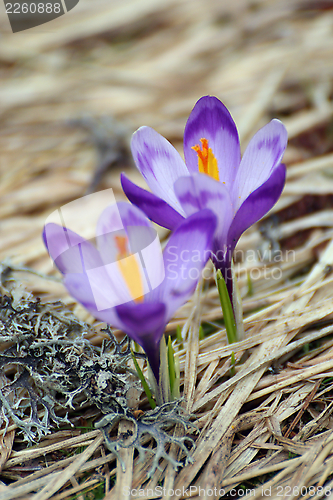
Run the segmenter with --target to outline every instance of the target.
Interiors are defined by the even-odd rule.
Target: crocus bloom
[[[56,224],[50,223],[44,227],[43,238],[49,254],[64,277],[64,284],[71,295],[79,302],[96,318],[123,331],[144,348],[157,381],[159,374],[159,344],[166,325],[177,309],[191,296],[202,271],[208,259],[216,226],[216,218],[210,210],[205,210],[190,217],[180,224],[170,238],[162,255],[159,240],[151,224],[137,207],[124,202],[109,206],[103,211],[97,224],[96,233],[97,248],[88,241],[68,229]]]
[[[122,173],[122,186],[129,200],[142,209],[151,220],[173,231],[183,219],[204,208],[208,208],[216,214],[218,222],[214,237],[212,258],[216,268],[220,269],[226,281],[230,293],[231,282],[228,278],[228,272],[231,267],[232,253],[242,233],[266,214],[278,200],[284,186],[286,170],[281,162],[287,143],[287,133],[283,124],[278,120],[274,119],[255,134],[241,159],[239,139],[236,126],[227,108],[215,97],[207,96],[201,98],[196,104],[189,117],[184,131],[184,146],[185,164],[179,154],[165,138],[149,127],[141,127],[133,136],[131,146],[135,163],[151,189],[151,193],[134,184]]]

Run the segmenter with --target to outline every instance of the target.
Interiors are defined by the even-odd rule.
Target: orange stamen
[[[126,257],[128,254],[127,244],[128,242],[127,237],[121,236],[115,236],[115,242],[119,252],[117,258],[118,259]]]
[[[220,180],[219,177],[218,167],[217,160],[215,157],[211,148],[209,148],[208,140],[205,137],[200,139],[201,144],[201,148],[199,144],[192,147],[192,149],[197,153],[198,157],[198,166],[199,172],[210,176],[214,179],[218,181]]]
[[[135,302],[142,302],[143,300],[144,292],[143,283],[137,256],[130,253],[128,247],[128,240],[126,236],[115,236],[115,242],[119,252],[117,256],[117,263],[131,296]]]

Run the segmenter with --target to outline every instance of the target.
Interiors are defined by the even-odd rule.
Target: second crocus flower
[[[216,218],[212,212],[208,210],[197,213],[182,222],[171,236],[162,254],[158,237],[151,224],[137,207],[121,202],[110,206],[103,211],[98,222],[96,231],[97,249],[93,244],[67,228],[51,223],[45,226],[43,236],[46,247],[55,264],[63,275],[64,284],[71,295],[79,302],[96,318],[120,329],[141,346],[146,353],[157,382],[159,379],[160,351],[159,346],[166,325],[179,307],[189,299],[193,292],[203,269],[210,255],[216,224]]]

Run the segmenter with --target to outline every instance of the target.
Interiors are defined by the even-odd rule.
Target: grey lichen
[[[54,425],[71,424],[67,412],[80,409],[84,405],[95,405],[104,416],[94,425],[103,431],[106,447],[120,459],[119,448],[133,446],[143,459],[149,453],[154,453],[150,476],[159,468],[160,459],[166,459],[176,468],[183,465],[167,453],[167,447],[173,443],[177,444],[183,452],[186,461],[191,460],[189,451],[195,444],[190,437],[177,437],[172,435],[172,428],[177,424],[181,424],[185,431],[194,426],[183,413],[179,402],[166,404],[149,411],[136,411],[142,390],[139,380],[131,367],[130,341],[126,338],[119,344],[107,327],[110,339],[100,348],[94,347],[83,335],[89,331],[90,327],[76,318],[60,302],[43,304],[39,300],[26,295],[14,300],[10,292],[0,294],[0,422],[1,427],[14,423],[20,430],[24,440],[32,443],[49,433]],[[111,436],[111,432],[122,419],[132,421],[134,429],[132,436]],[[156,442],[156,447],[147,449],[144,445],[152,437]]]
[[[191,456],[191,451],[194,447],[194,443],[193,439],[187,436],[174,436],[170,435],[165,431],[176,424],[180,424],[186,432],[191,428],[196,429],[196,426],[189,421],[188,417],[183,411],[180,405],[180,401],[167,403],[146,412],[135,418],[130,411],[126,411],[123,415],[115,413],[110,413],[97,422],[95,426],[103,431],[106,445],[119,459],[124,470],[125,466],[118,452],[120,448],[134,447],[139,453],[141,461],[145,461],[147,452],[154,453],[152,465],[148,473],[149,478],[153,475],[156,469],[160,469],[159,462],[163,457],[167,462],[171,463],[175,469],[182,466],[181,462],[176,460],[166,452],[166,445],[177,444],[184,454],[185,458],[185,464],[192,461]],[[110,433],[114,426],[122,419],[132,422],[134,429],[129,435],[121,436],[116,440],[110,439]],[[150,435],[156,442],[156,448],[150,449],[145,448],[142,444],[142,439]]]

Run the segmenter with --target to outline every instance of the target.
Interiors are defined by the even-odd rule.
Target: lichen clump
[[[93,346],[83,335],[89,332],[90,327],[79,320],[59,302],[42,304],[39,299],[22,297],[14,299],[10,293],[0,294],[0,425],[7,428],[11,424],[15,424],[21,432],[23,439],[31,443],[36,442],[56,426],[72,424],[68,414],[71,410],[80,410],[82,405],[95,406],[103,415],[95,425],[104,433],[106,447],[120,459],[119,448],[132,446],[138,450],[143,460],[147,451],[155,453],[150,475],[158,468],[160,459],[165,458],[176,467],[182,464],[168,456],[166,446],[176,442],[183,451],[186,459],[190,460],[189,448],[193,446],[193,440],[188,437],[172,437],[165,431],[179,422],[186,430],[193,426],[183,412],[178,402],[162,406],[154,410],[136,412],[142,392],[141,384],[130,365],[130,341],[126,338],[119,344],[108,327],[109,340],[104,342],[101,348]],[[115,427],[122,419],[132,422],[134,430],[129,439],[111,434]],[[156,440],[156,448],[148,450],[142,445],[146,435]]]

